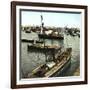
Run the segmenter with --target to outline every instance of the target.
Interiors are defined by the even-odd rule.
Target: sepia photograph
[[[11,52],[11,88],[19,88],[36,87],[55,86],[72,85],[83,84],[87,84],[87,33],[87,6],[75,5],[57,4],[47,3],[43,3],[23,2],[17,2],[13,1],[12,3],[11,1],[11,47],[12,45]]]
[[[21,16],[21,27],[20,31],[21,37],[21,59],[21,70],[20,68],[21,74],[21,78],[32,78],[49,77],[55,77],[74,76],[79,76],[80,74],[80,39],[81,21],[81,13],[60,12],[47,12],[39,11],[21,10],[20,14]]]

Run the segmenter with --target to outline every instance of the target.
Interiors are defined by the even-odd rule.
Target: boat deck
[[[64,68],[65,64],[68,63],[69,60],[70,60],[71,57],[71,49],[67,49],[66,51],[62,53],[61,57],[62,56],[62,58],[59,58],[54,61],[51,61],[51,63],[50,64],[52,64],[52,65],[47,65],[48,62],[46,64],[43,64],[38,67],[32,71],[32,73],[30,73],[28,76],[29,78],[34,78],[34,77],[51,77],[53,74],[55,74],[58,70],[61,70],[62,68]],[[54,62],[52,63],[52,62]],[[50,66],[50,67],[49,67]]]
[[[46,46],[38,44],[33,45],[29,45],[29,43],[27,47],[28,47],[28,50],[32,50],[36,51],[34,50],[39,51],[50,51],[48,50],[52,51],[59,50],[62,48],[59,46],[54,46],[56,45],[50,46],[46,45],[48,46]]]
[[[21,39],[22,42],[33,43],[34,43],[34,40],[25,39]],[[36,40],[35,42],[38,43],[42,43],[43,45],[43,41]]]
[[[64,39],[64,36],[62,35],[50,35],[42,34],[38,34],[39,38],[50,39]]]

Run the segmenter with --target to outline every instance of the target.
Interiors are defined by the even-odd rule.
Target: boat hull
[[[41,46],[40,48],[40,46],[28,45],[27,44],[28,50],[29,51],[36,51],[40,52],[38,51],[43,52],[49,52],[50,51],[51,52],[56,51],[61,49],[61,47],[56,48],[58,47],[55,48],[55,47]]]
[[[69,48],[67,50],[63,52],[61,56],[58,56],[57,60],[56,58],[55,61],[52,62],[55,63],[54,66],[50,67],[52,66],[49,67],[47,63],[45,64],[44,64],[38,68],[33,71],[34,72],[30,74],[32,75],[28,76],[32,78],[34,75],[34,78],[39,77],[48,77],[46,78],[51,77],[64,76],[62,75],[66,72],[64,71],[67,70],[71,63],[71,54],[72,50],[73,49]],[[50,64],[49,63],[49,65],[50,65]]]
[[[63,76],[61,77],[65,76],[65,72],[70,68],[71,64],[71,57],[66,64],[65,62],[65,65],[57,71],[52,75],[49,77],[58,77]]]
[[[20,41],[30,43],[34,43],[34,40],[23,39]],[[36,43],[43,43],[43,41],[36,40]]]
[[[50,39],[64,39],[64,36],[63,35],[59,36],[55,36],[43,34],[38,34],[39,38]]]

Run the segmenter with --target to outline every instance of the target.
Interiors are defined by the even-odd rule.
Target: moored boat
[[[32,45],[28,44],[27,46],[29,51],[30,50],[34,50],[35,53],[35,50],[40,51],[41,51],[45,54],[46,58],[45,56],[46,60],[45,58],[46,62],[45,63],[40,65],[35,68],[32,72],[28,73],[27,78],[32,78],[47,77],[52,77],[57,75],[55,74],[59,71],[61,74],[70,64],[71,60],[72,48],[66,48],[66,49],[62,47],[58,46],[54,46],[52,45],[50,46],[46,45],[44,39],[64,39],[64,38],[63,34],[59,34],[59,32],[50,30],[45,33],[43,27],[44,26],[42,14],[41,17],[41,32],[38,34],[39,38],[43,38],[44,43],[42,44],[38,43],[40,44],[33,43]],[[52,54],[50,58],[48,60],[47,55],[50,51],[50,54]]]
[[[43,41],[39,40],[33,40],[25,39],[21,39],[22,42],[32,43],[36,42],[37,43],[43,43]]]
[[[62,34],[56,35],[54,35],[50,34],[52,35],[42,34],[38,34],[39,38],[50,39],[64,39],[64,36]]]
[[[43,16],[41,14],[41,30],[39,34],[38,33],[39,38],[48,39],[64,39],[64,35],[60,33],[58,32],[60,31],[53,29],[55,30],[49,30],[45,31],[44,28]]]
[[[57,58],[56,57],[54,61],[50,61],[45,63],[45,64],[40,65],[35,69],[32,71],[33,72],[28,74],[28,78],[32,78],[43,77],[53,77],[51,76],[55,75],[55,73],[59,71],[61,74],[64,69],[66,65],[66,64],[70,65],[71,57],[72,48],[65,48],[67,49],[63,51],[62,54],[60,54]]]
[[[26,28],[25,33],[31,33],[31,30],[29,29],[27,29]]]
[[[56,45],[51,46],[47,45],[43,46],[45,45],[43,44],[38,43],[40,44],[36,44],[30,45],[28,43],[27,48],[28,46],[28,51],[32,50],[36,51],[34,50],[40,51],[44,51],[42,52],[51,50],[53,51],[56,50],[60,50],[62,48],[59,46],[54,46]]]

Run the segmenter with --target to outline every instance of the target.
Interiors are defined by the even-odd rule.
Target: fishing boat
[[[61,34],[57,34],[59,35],[55,34],[48,34],[50,35],[44,34],[38,34],[39,38],[52,39],[64,39],[64,36]]]
[[[43,41],[41,40],[33,40],[25,39],[21,39],[22,42],[32,43],[36,42],[37,43],[43,43]]]
[[[57,72],[59,72],[59,74],[61,74],[65,71],[63,70],[66,70],[69,65],[70,67],[71,62],[72,50],[72,48],[62,48],[64,47],[53,45],[55,46],[51,45],[52,46],[45,45],[45,41],[43,44],[38,43],[40,44],[36,44],[35,42],[31,45],[28,44],[28,50],[32,50],[36,51],[34,50],[41,51],[45,54],[46,59],[44,64],[39,65],[35,68],[34,69],[32,72],[28,73],[27,78],[35,78],[44,77],[42,78],[46,77],[50,77],[57,76]],[[41,20],[42,24],[41,29],[41,33],[39,34],[39,38],[41,34],[42,37],[46,36],[45,35],[43,33],[43,25],[44,25],[42,21],[42,17],[41,15]],[[50,51],[51,57],[52,58],[47,58],[47,55]],[[51,36],[47,36],[43,39],[43,41],[46,37],[50,37],[48,39],[52,37],[52,34]],[[53,36],[53,39],[57,37],[58,38],[60,37],[58,36]]]
[[[39,43],[30,45],[29,44],[27,45],[28,49],[29,52],[30,50],[33,51],[31,50],[38,51],[43,51],[41,52],[48,51],[52,51],[61,49],[61,47],[59,46],[52,45],[54,46],[45,45],[41,43]]]
[[[58,55],[60,56],[56,56],[58,57],[53,60],[48,62],[48,61],[44,64],[39,65],[38,67],[34,69],[31,73],[28,74],[28,78],[32,78],[45,77],[51,77],[55,76],[55,75],[59,70],[60,74],[64,71],[66,66],[68,65],[69,66],[71,62],[71,56],[72,48],[67,48],[60,54]]]
[[[25,33],[31,33],[31,30],[29,29],[27,29],[26,28]]]
[[[41,14],[41,30],[39,34],[38,33],[39,38],[48,39],[64,39],[64,35],[60,33],[57,31],[50,30],[46,31],[45,32],[43,27],[44,27],[43,17]]]

